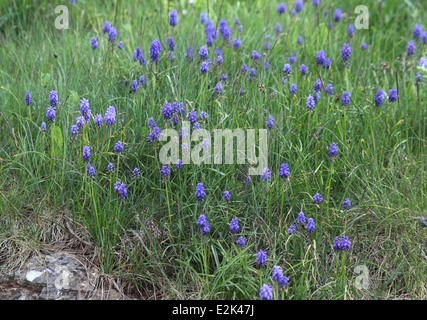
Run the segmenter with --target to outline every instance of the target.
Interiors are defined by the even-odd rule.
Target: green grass
[[[3,267],[15,267],[36,252],[77,249],[97,258],[96,263],[103,275],[121,280],[126,290],[154,299],[259,299],[259,287],[266,283],[274,286],[274,299],[426,299],[426,228],[422,228],[419,220],[426,217],[426,137],[425,84],[416,85],[415,74],[421,71],[416,66],[427,50],[417,41],[415,58],[406,58],[406,44],[412,37],[413,26],[418,23],[427,28],[420,1],[386,1],[366,1],[370,16],[368,30],[356,30],[353,39],[347,39],[347,27],[357,16],[348,1],[322,1],[319,12],[308,2],[295,18],[288,14],[294,4],[286,3],[288,13],[279,17],[276,11],[277,5],[262,1],[196,1],[193,6],[187,2],[77,1],[76,7],[68,5],[71,21],[69,30],[55,30],[55,4],[45,1],[14,1],[0,5],[0,262]],[[258,175],[246,186],[248,165],[191,164],[178,171],[171,165],[171,178],[164,183],[160,176],[159,145],[147,144],[147,122],[152,116],[161,129],[167,127],[161,115],[164,102],[183,102],[188,110],[207,111],[206,129],[263,129],[269,114],[275,118],[275,128],[269,132],[268,164],[272,181],[264,184]],[[234,39],[238,36],[232,20],[237,16],[243,28],[241,49],[237,52],[225,46],[219,37],[208,52],[214,65],[214,48],[221,47],[225,64],[212,67],[204,79],[201,75],[198,50],[205,43],[204,28],[199,21],[200,12],[207,12],[215,25],[225,17]],[[112,128],[96,128],[92,122],[80,130],[77,140],[69,131],[79,113],[80,99],[88,98],[92,113],[104,115],[108,106],[116,107],[117,121]],[[305,104],[316,79],[321,77],[323,83],[333,83],[334,96],[323,93],[313,113],[306,112]],[[290,238],[287,231],[301,210],[315,221],[317,230],[311,235],[297,225],[298,233]],[[40,127],[46,116],[50,90],[58,90],[59,98],[55,121],[43,133]],[[375,108],[374,95],[379,90],[399,89],[399,101]],[[115,27],[124,46],[122,51],[110,45],[101,30],[107,19]],[[290,281],[287,290],[278,290],[270,278],[274,265],[280,265]],[[368,267],[370,283],[369,289],[357,290],[355,268],[361,265]],[[91,163],[97,172],[94,180],[87,178],[81,151],[86,144],[91,148]],[[352,243],[349,253],[335,253],[332,246],[334,237],[347,235]],[[148,62],[151,41],[158,39],[164,47],[157,67]],[[262,53],[264,39],[269,33],[272,37],[270,49],[256,66],[250,61],[252,49]],[[292,52],[297,59],[286,85],[282,85],[283,67]],[[323,49],[332,62],[330,71],[316,66],[314,56]],[[201,236],[196,224],[199,214],[205,214],[210,224],[210,232],[205,238]],[[340,51],[344,42],[349,42],[352,49],[349,69],[342,66]],[[127,199],[122,201],[112,189],[116,180],[125,183],[128,191]],[[173,36],[176,47],[172,64],[167,59],[166,37]],[[148,64],[144,67],[132,61],[132,53],[139,45]],[[343,18],[328,31],[327,24],[336,8],[342,8]],[[286,182],[279,178],[279,167],[284,161],[290,166],[291,176]],[[240,70],[243,63],[256,69],[256,75],[250,83]],[[216,96],[214,88],[223,72],[228,76],[222,95]],[[259,249],[267,252],[267,265],[260,269],[254,261]],[[204,183],[206,198],[198,204],[194,192],[198,182]],[[171,8],[178,10],[178,25],[173,29],[166,21]],[[338,145],[339,153],[335,161],[328,158],[328,148],[333,141]],[[131,90],[131,82],[145,76],[146,83],[135,94]],[[229,233],[229,222],[236,217],[241,227],[237,236]],[[341,107],[340,98],[342,91],[351,93],[351,106]],[[189,45],[194,47],[195,60],[188,64],[185,55]],[[319,192],[325,200],[320,206],[313,204],[310,197]],[[124,152],[118,156],[113,151],[118,139],[124,143]],[[100,43],[97,51],[90,48],[90,38],[95,35]],[[246,245],[242,250],[235,245],[238,236],[245,236]],[[344,212],[341,203],[350,198],[352,209]],[[298,90],[296,96],[289,95],[290,83],[296,83]],[[32,106],[25,105],[26,91],[32,92]],[[307,66],[307,75],[303,78],[298,70],[301,63]],[[106,174],[106,167],[111,161],[116,167],[114,173]],[[279,37],[273,33],[277,21],[283,26]],[[130,172],[137,167],[142,175],[134,180]],[[223,199],[224,189],[231,192],[229,205]],[[359,49],[362,41],[370,45],[366,52]],[[300,34],[305,38],[302,46],[295,43]],[[264,71],[265,58],[270,62],[270,70]],[[323,18],[324,9],[330,10],[328,19]],[[241,87],[246,92],[243,96],[236,93]]]

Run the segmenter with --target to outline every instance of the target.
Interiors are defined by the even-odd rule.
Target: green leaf
[[[53,124],[51,132],[51,157],[53,158],[57,158],[61,156],[63,148],[63,137],[62,132],[60,128],[54,124]]]

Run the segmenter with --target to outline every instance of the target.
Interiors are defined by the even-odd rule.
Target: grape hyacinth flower
[[[288,232],[289,236],[293,235],[295,233],[296,227],[293,223],[293,226],[292,224],[288,230]]]
[[[121,40],[118,45],[118,49],[121,50],[123,50],[123,43]]]
[[[269,116],[268,119],[265,120],[265,124],[266,124],[268,130],[269,130],[273,129],[274,125],[274,118],[271,116]]]
[[[191,124],[195,124],[197,121],[197,111],[195,110],[188,112],[188,120]]]
[[[31,105],[32,103],[32,98],[30,92],[26,92],[25,97],[26,105]]]
[[[196,187],[195,194],[197,201],[202,202],[205,196],[205,191],[204,187],[202,183],[198,183]]]
[[[278,281],[278,284],[280,288],[285,287],[287,287],[289,284],[289,279],[287,277],[283,276],[281,276]]]
[[[342,61],[345,62],[349,61],[351,53],[351,48],[349,44],[348,43],[344,43],[342,50],[341,48]]]
[[[421,41],[423,45],[427,45],[427,31],[426,31],[422,33],[421,37]]]
[[[295,16],[297,14],[296,10],[293,10],[290,12],[291,16]]]
[[[210,62],[211,61],[207,60],[203,62],[202,63],[200,68],[201,72],[202,75],[207,73],[209,69],[210,63]]]
[[[390,89],[389,94],[389,102],[395,102],[397,99],[397,90],[393,89]]]
[[[218,65],[222,65],[223,63],[223,57],[220,55],[218,55],[215,61],[216,64]]]
[[[76,124],[78,128],[82,128],[85,124],[86,122],[84,117],[83,116],[79,116],[78,118],[77,116],[76,123]]]
[[[245,245],[245,240],[243,236],[241,236],[237,239],[236,244],[237,246],[242,247]]]
[[[200,21],[201,25],[205,25],[207,21],[207,14],[205,13],[201,13],[200,16]]]
[[[281,267],[279,266],[274,266],[272,273],[272,277],[273,281],[279,281],[279,280],[283,275],[283,271]]]
[[[417,82],[421,82],[421,74],[420,73],[416,73],[416,80]]]
[[[46,124],[47,123],[43,122],[41,124],[41,129],[44,133],[46,130]]]
[[[260,54],[255,50],[253,50],[250,57],[252,60],[257,61],[255,60],[260,60],[261,58],[261,54]]]
[[[104,120],[106,125],[109,126],[114,124],[116,116],[116,112],[114,107],[112,106],[110,106],[107,110],[104,116]]]
[[[310,217],[307,221],[306,230],[307,232],[312,233],[315,231],[315,224],[313,219],[311,218]]]
[[[172,10],[169,15],[169,22],[170,26],[175,27],[177,24],[177,12],[174,10]]]
[[[265,284],[261,287],[260,292],[261,301],[262,300],[272,300],[273,296],[273,291],[272,287],[266,284]]]
[[[241,46],[241,40],[238,38],[236,38],[233,42],[233,44],[234,50],[238,50]]]
[[[351,23],[348,27],[348,37],[351,38],[353,37],[354,33],[354,27]]]
[[[289,76],[291,72],[291,68],[290,64],[285,64],[283,70],[283,72],[285,76]]]
[[[425,220],[421,220],[421,223],[422,227],[427,227],[427,218],[423,219]]]
[[[200,130],[200,124],[197,122],[195,122],[193,126],[193,130],[197,131]]]
[[[325,52],[322,50],[321,50],[317,52],[316,57],[316,61],[318,65],[322,65],[324,63],[325,57],[326,59]]]
[[[78,134],[78,129],[79,129],[77,125],[73,125],[71,128],[71,133],[73,136],[77,136]]]
[[[168,38],[167,37],[166,44],[168,47],[169,51],[174,51],[175,49],[175,45],[174,41],[172,37]]]
[[[312,0],[312,1],[313,6],[317,6],[315,7],[319,6],[319,0]]]
[[[204,60],[208,58],[208,49],[204,46],[202,46],[199,51],[199,55],[201,60]]]
[[[147,138],[147,142],[150,143],[157,142],[160,136],[160,127],[159,129],[156,125],[155,127],[153,127],[151,132],[150,133]]]
[[[364,52],[365,51],[368,49],[368,45],[366,43],[362,43],[361,48]]]
[[[285,179],[287,179],[289,177],[290,173],[288,165],[286,163],[282,163],[280,168],[279,173],[280,178]]]
[[[144,76],[140,76],[139,85],[142,86],[145,84],[145,77]]]
[[[291,84],[290,89],[290,94],[292,95],[296,95],[297,91],[297,87],[296,84]]]
[[[344,208],[344,210],[349,210],[351,208],[351,204],[349,199],[347,197],[344,202],[342,204]]]
[[[170,175],[170,170],[168,166],[166,165],[167,166],[163,166],[160,173],[162,178],[165,179],[167,179]]]
[[[107,170],[106,168],[107,173],[111,173],[114,172],[114,165],[111,163],[110,162],[107,166]]]
[[[173,110],[170,103],[165,103],[162,110],[162,115],[165,120],[168,120],[172,118],[173,114]]]
[[[415,25],[413,31],[413,35],[414,39],[419,39],[422,33],[422,29],[420,25],[416,24],[418,25]]]
[[[279,35],[281,33],[282,29],[281,25],[279,24],[281,23],[276,23],[275,28],[274,27],[276,35]]]
[[[221,94],[222,94],[222,86],[221,82],[218,82],[215,87],[215,93],[216,95]]]
[[[230,201],[231,199],[231,197],[229,191],[225,190],[227,191],[224,191],[223,196],[224,194],[224,200],[226,201]]]
[[[312,198],[312,202],[316,204],[321,204],[323,201],[323,199],[319,193],[315,194]]]
[[[181,170],[183,167],[183,165],[182,160],[178,159],[175,165],[175,167],[177,170]]]
[[[314,84],[314,88],[313,91],[314,93],[317,92],[321,91],[322,87],[322,83],[320,79],[318,78],[316,78],[316,80]]]
[[[158,59],[161,51],[162,51],[160,42],[157,40],[153,40],[155,41],[152,41],[150,49],[150,55],[151,61],[157,64],[158,63]]]
[[[334,14],[334,18],[335,22],[339,22],[341,19],[342,13],[341,9],[336,9]]]
[[[300,71],[302,76],[306,75],[307,71],[307,69],[305,65],[303,63],[300,67]]]
[[[112,26],[109,32],[109,36],[108,40],[110,43],[114,43],[116,40],[117,36],[117,32],[115,28],[113,27]]]
[[[124,183],[116,182],[116,184],[114,186],[114,192],[116,192],[123,200],[125,199],[127,194],[126,185]]]
[[[100,114],[96,114],[98,115],[95,115],[94,120],[95,125],[99,128],[101,125],[102,127],[103,120],[102,116]]]
[[[329,69],[331,65],[331,61],[330,58],[325,58],[324,62],[323,63],[323,67],[325,70]]]
[[[295,55],[294,57],[294,53],[291,53],[291,55],[288,59],[289,64],[294,64],[296,60]]]
[[[384,100],[384,91],[380,90],[378,90],[375,96],[375,103],[376,107],[378,107],[382,106],[382,104]]]
[[[82,116],[86,115],[89,110],[89,101],[86,99],[82,99],[80,102],[80,113]]]
[[[208,116],[206,112],[205,111],[201,111],[199,116],[201,120],[202,119],[207,120]]]
[[[91,40],[91,46],[93,50],[96,50],[98,47],[98,42],[96,37],[92,37]]]
[[[204,236],[210,231],[209,224],[207,221],[205,216],[204,215],[200,215],[198,219],[197,224],[199,228],[199,229],[202,233],[202,236]]]
[[[295,10],[297,13],[301,12],[303,8],[303,4],[302,0],[297,0],[295,4]]]
[[[306,105],[306,109],[309,111],[313,111],[315,107],[315,103],[316,104],[314,99],[313,96],[308,96],[307,98]]]
[[[118,154],[123,152],[123,146],[121,142],[122,141],[118,141],[115,146],[114,148],[115,152],[116,153]]]
[[[238,220],[235,218],[231,220],[230,225],[230,232],[234,234],[238,232],[239,229]]]
[[[87,163],[90,159],[90,148],[88,146],[84,146],[82,150],[82,155],[83,161],[87,161]]]
[[[53,122],[55,118],[56,114],[54,107],[48,107],[46,114],[46,117],[49,122]]]
[[[109,33],[110,29],[111,29],[111,25],[110,22],[106,21],[103,28],[103,33],[106,34],[104,33]]]
[[[303,225],[306,221],[305,217],[303,212],[300,212],[298,215],[298,217],[297,222]]]
[[[247,186],[251,181],[251,180],[250,176],[247,176],[246,181]]]
[[[336,157],[338,154],[338,148],[336,144],[334,143],[332,143],[329,148],[328,156],[331,157]]]
[[[95,174],[95,170],[93,166],[92,167],[90,163],[87,163],[87,173],[88,177],[93,178],[94,178],[96,173]]]
[[[267,255],[266,257],[266,252],[265,252],[261,250],[257,253],[256,259],[256,263],[262,267],[264,267],[266,261]]]
[[[298,44],[302,44],[302,36],[300,36],[302,35],[298,36],[296,44],[297,43]]]
[[[279,15],[283,14],[285,12],[286,8],[285,4],[284,3],[280,3],[277,8],[277,11]]]
[[[132,83],[132,92],[136,93],[138,90],[138,82],[137,80],[133,80]]]
[[[270,66],[269,62],[267,59],[265,62],[265,66],[264,71],[267,72],[269,70]]]
[[[342,94],[341,99],[342,106],[346,106],[350,105],[350,98],[351,98],[350,94],[344,91]]]
[[[140,170],[139,172],[138,168],[133,168],[135,169],[131,172],[133,173],[131,174],[134,179],[136,179],[140,177]]]
[[[407,54],[408,58],[413,57],[411,56],[415,54],[415,44],[413,40],[412,40],[407,43]]]
[[[333,247],[335,251],[349,251],[350,249],[351,243],[346,235],[342,237],[337,237],[335,238],[333,243]]]
[[[264,168],[263,173],[261,176],[261,179],[265,182],[269,182],[271,177],[271,173],[270,173],[268,168]]]
[[[187,48],[187,50],[186,57],[188,62],[192,62],[192,61],[194,58],[194,52],[192,47],[191,46]]]
[[[331,95],[333,95],[333,87],[331,83],[328,83],[326,87],[325,86],[325,90],[326,94]]]
[[[53,106],[57,106],[58,100],[58,92],[56,91],[50,91],[49,95],[50,105]]]

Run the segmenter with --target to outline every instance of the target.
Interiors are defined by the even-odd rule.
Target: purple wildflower
[[[87,163],[90,159],[90,148],[88,146],[84,146],[82,150],[82,155],[83,161],[87,161]]]
[[[271,286],[266,284],[265,284],[261,287],[260,292],[260,294],[261,300],[272,300],[273,296],[273,290]]]

